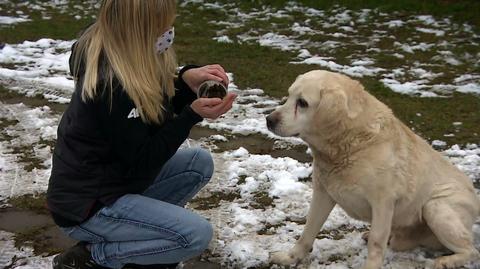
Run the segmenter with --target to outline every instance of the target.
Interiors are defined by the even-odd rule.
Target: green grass
[[[25,170],[30,172],[34,169],[45,169],[44,160],[41,159],[35,156],[35,148],[38,147],[42,148],[48,146],[53,150],[54,141],[48,140],[40,139],[38,145],[34,144],[26,145],[18,145],[12,146],[7,153],[17,155],[18,164],[22,164]],[[6,89],[6,88],[0,85],[0,102],[8,104],[24,103],[28,106],[39,107],[47,105],[53,109],[53,111],[60,113],[65,110],[66,104],[60,104],[52,103],[40,96],[28,97]],[[0,132],[0,141],[10,141],[17,137],[14,137],[8,133],[8,129],[19,123],[18,120],[12,120],[0,117],[0,127],[3,131]]]
[[[29,10],[24,5],[14,10],[20,10],[29,15],[30,21],[13,25],[4,25],[0,27],[0,43],[9,43],[11,44],[20,43],[26,40],[33,41],[43,38],[70,40],[76,37],[83,28],[84,28],[94,20],[90,18],[77,20],[70,15],[66,14],[61,14],[50,9],[45,12],[52,15],[50,20],[43,20],[39,11]],[[3,5],[4,9],[0,10],[0,15],[8,15],[8,8],[13,4]],[[74,3],[81,3],[81,1],[71,1],[73,6]],[[13,0],[14,4],[19,1]]]
[[[53,111],[60,113],[66,109],[67,105],[59,103],[54,103],[50,102],[41,95],[36,95],[31,97],[27,97],[14,91],[10,90],[4,86],[0,84],[0,101],[7,104],[11,104],[22,103],[28,106],[35,107],[49,106]]]
[[[320,67],[314,65],[290,64],[297,54],[254,44],[233,44],[219,43],[212,39],[223,26],[208,22],[227,19],[225,12],[221,10],[201,9],[194,5],[188,5],[184,8],[179,7],[179,15],[175,24],[177,35],[175,45],[180,64],[194,63],[199,64],[218,63],[234,74],[234,81],[241,88],[262,88],[268,95],[279,98],[286,95],[288,87],[298,75]],[[391,107],[396,115],[409,126],[429,140],[438,139],[446,141],[450,144],[478,143],[480,131],[480,99],[471,95],[455,94],[451,99],[436,98],[432,99],[414,98],[392,92],[375,79],[365,78],[360,80],[372,94]],[[399,20],[413,14],[431,15],[443,17],[450,16],[458,23],[466,22],[474,26],[477,32],[480,25],[480,1],[466,0],[453,1],[441,0],[426,1],[410,0],[396,1],[362,0],[357,1],[301,0],[301,4],[318,9],[331,10],[339,5],[355,11],[364,8],[377,9],[382,12],[399,11]],[[14,43],[42,38],[72,39],[87,25],[93,20],[89,19],[76,20],[70,15],[52,14],[52,20],[42,20],[39,13],[34,12],[29,15],[34,21],[0,28],[0,42]],[[236,29],[231,29],[226,34],[236,40],[236,34],[244,33],[251,29],[259,29],[259,34],[273,30],[269,23],[274,22],[280,25],[293,22],[291,18],[284,20],[276,18],[266,22],[254,20]],[[245,12],[256,8],[261,10],[266,6],[281,8],[287,2],[278,0],[236,1],[235,4]],[[348,63],[351,52],[360,49],[356,44],[350,44],[346,49],[338,50],[334,56],[338,63]],[[380,66],[390,68],[395,66],[397,59],[386,53],[372,54]],[[426,52],[413,55],[406,55],[406,60],[429,59],[433,52]],[[460,66],[460,72],[480,71],[479,66]],[[479,51],[477,47],[465,45],[461,50],[473,54]],[[406,38],[411,33],[400,30],[394,33],[399,38]],[[380,47],[391,48],[394,41],[385,41]],[[311,40],[324,41],[329,39],[321,36],[313,36]],[[306,18],[296,13],[294,20],[300,22]],[[452,122],[464,122],[459,128],[454,128]],[[442,136],[447,133],[455,133],[455,137],[449,138]],[[422,35],[422,40],[428,41],[431,35]],[[437,67],[435,72],[441,72],[442,67]],[[446,73],[449,79],[456,75]],[[219,3],[233,3],[224,0]],[[421,112],[422,118],[416,115]],[[3,10],[0,14],[7,12]]]
[[[378,9],[379,11],[388,13],[398,11],[407,12],[411,14],[442,16],[452,16],[455,21],[460,22],[468,22],[473,25],[480,26],[480,15],[478,11],[480,10],[480,1],[474,0],[407,0],[395,1],[373,0],[302,0],[297,2],[309,7],[326,10],[334,8],[336,6],[342,6],[354,10],[367,9]],[[245,9],[254,6],[259,7],[263,5],[278,7],[283,7],[287,1],[281,0],[250,0],[241,2],[240,6]],[[224,0],[220,0],[221,3],[227,3],[230,1]]]
[[[8,203],[12,205],[15,209],[25,210],[33,212],[40,214],[48,215],[50,214],[46,206],[46,194],[42,193],[41,194],[33,195],[30,194],[21,196],[13,197],[8,200]]]
[[[34,144],[29,144],[31,145],[26,145],[16,146],[12,147],[11,151],[7,153],[14,154],[17,156],[17,161],[18,163],[23,165],[24,169],[29,172],[33,171],[35,169],[47,169],[47,168],[44,164],[44,160],[39,158],[35,156],[35,151]],[[44,144],[41,145],[44,146]]]
[[[250,206],[256,209],[265,209],[268,207],[275,207],[274,203],[274,199],[270,197],[268,193],[266,192],[257,192],[255,193],[254,194],[254,198],[252,202],[251,201]]]
[[[471,95],[456,93],[450,98],[414,98],[393,92],[380,83],[376,81],[369,80],[364,83],[368,90],[380,100],[389,106],[400,119],[410,127],[414,128],[415,132],[430,141],[437,139],[447,142],[450,145],[455,144],[478,143],[480,140],[480,113],[478,113],[480,106],[480,99]],[[452,122],[462,122],[462,125],[455,127]],[[454,133],[455,137],[445,137],[444,134]]]
[[[236,192],[231,192],[227,193],[219,191],[215,191],[217,192],[212,192],[210,196],[208,197],[197,197],[193,199],[189,202],[194,209],[199,210],[207,210],[219,207],[221,205],[222,201],[227,201],[231,202],[235,200],[240,198],[240,194]]]
[[[289,85],[296,77],[299,74],[316,68],[315,66],[297,65],[288,64],[297,53],[281,51],[267,47],[263,47],[257,44],[220,43],[212,39],[216,34],[213,27],[209,29],[205,27],[208,21],[226,19],[223,13],[213,10],[200,10],[192,8],[193,10],[182,12],[175,23],[177,35],[175,46],[180,64],[192,63],[197,64],[217,63],[222,65],[229,72],[233,72],[235,83],[242,88],[262,88],[270,95],[276,97],[284,96]]]
[[[23,23],[13,26],[4,27],[0,28],[0,43],[7,43],[11,44],[20,43],[26,40],[33,41],[43,38],[70,40],[76,38],[80,31],[89,24],[89,20],[72,21],[72,17],[65,15],[56,15],[50,20],[37,20]]]
[[[281,97],[286,95],[289,86],[299,74],[315,69],[323,69],[314,65],[293,64],[289,63],[297,54],[266,47],[255,44],[237,44],[219,43],[211,39],[217,35],[212,29],[217,29],[216,25],[211,26],[212,31],[205,27],[208,21],[225,19],[225,14],[218,11],[192,9],[181,13],[176,23],[177,32],[179,37],[176,46],[179,61],[183,64],[190,63],[202,64],[209,63],[219,63],[235,75],[234,82],[242,88],[261,88],[269,95],[275,97]],[[365,85],[366,89],[383,102],[390,106],[396,115],[405,123],[425,138],[431,141],[437,139],[445,141],[449,144],[455,144],[478,143],[480,139],[480,99],[471,95],[456,93],[450,98],[417,98],[404,95],[393,92],[377,80],[372,78],[363,78],[359,80]],[[418,14],[428,14],[429,8],[435,13],[443,4],[434,7],[426,2],[416,1]],[[376,57],[387,67],[393,67],[399,59],[384,53],[379,53]],[[413,55],[406,55],[407,57],[429,59],[433,56],[432,52],[424,52]],[[319,8],[326,7],[324,1],[300,1],[309,3],[314,7]],[[349,50],[344,50],[334,57],[345,60],[349,55]],[[392,10],[397,5],[391,4],[386,6],[378,4],[381,10]],[[253,7],[252,1],[242,1],[241,6],[248,9]],[[398,10],[409,10],[415,8],[412,0],[410,4]],[[244,26],[232,32],[235,34],[247,31]],[[280,1],[259,1],[273,5],[279,5]],[[460,127],[454,129],[453,122],[463,122]],[[358,1],[368,3],[367,7],[371,7],[375,1]],[[456,137],[444,137],[449,133],[454,133]],[[406,36],[410,33],[399,32],[400,35]],[[356,4],[350,3],[349,7],[354,8]],[[444,15],[453,12],[445,10]],[[471,12],[465,8],[466,14]],[[458,2],[451,5],[457,6]],[[385,46],[391,46],[393,42]],[[419,112],[422,116],[416,116]]]
[[[49,242],[50,237],[46,233],[51,226],[35,226],[28,229],[21,231],[15,233],[14,238],[14,244],[17,249],[21,249],[22,247],[29,246],[33,248],[33,252],[35,256],[42,255],[50,256],[61,252],[62,250],[56,247],[53,247],[50,241]]]

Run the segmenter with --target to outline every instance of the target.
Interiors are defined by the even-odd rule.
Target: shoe
[[[173,264],[153,264],[147,265],[131,264],[127,264],[122,268],[125,269],[175,269],[179,263],[175,263]]]
[[[91,253],[86,247],[86,243],[81,242],[71,247],[64,252],[54,257],[53,262],[53,269],[109,269],[99,265],[95,263],[91,257]]]

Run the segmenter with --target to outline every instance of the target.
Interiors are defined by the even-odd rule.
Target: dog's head
[[[280,106],[266,118],[269,130],[280,136],[299,136],[304,139],[312,135],[319,136],[323,132],[330,132],[338,126],[347,121],[354,121],[362,111],[362,100],[363,88],[360,83],[351,79],[344,75],[327,71],[315,70],[299,76],[291,86],[288,91],[289,95],[286,103]]]

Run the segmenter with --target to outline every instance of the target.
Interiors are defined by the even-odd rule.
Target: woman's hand
[[[232,93],[228,93],[223,100],[219,98],[199,98],[192,102],[191,106],[192,110],[204,118],[215,119],[222,115],[231,109],[233,102],[236,98],[236,94]]]
[[[224,69],[218,64],[213,65],[207,65],[202,67],[190,69],[183,73],[182,78],[189,87],[196,93],[200,84],[207,80],[212,80],[216,81],[221,82],[228,88],[229,81],[228,77]]]

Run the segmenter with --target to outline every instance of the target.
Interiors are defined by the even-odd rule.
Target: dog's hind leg
[[[478,261],[480,258],[480,253],[474,248],[473,239],[472,226],[474,221],[472,216],[463,209],[455,208],[445,202],[437,200],[426,203],[423,211],[425,220],[439,241],[447,248],[454,252],[454,254],[437,258],[435,261],[434,269],[456,268],[474,260]]]
[[[417,233],[418,232],[413,230],[417,230],[417,227],[412,228],[408,227],[406,228],[396,229],[392,231],[391,237],[389,241],[389,246],[392,250],[397,251],[406,251],[414,248],[420,245],[419,239],[414,237]]]
[[[314,188],[313,195],[308,214],[305,228],[301,236],[292,249],[287,252],[279,252],[273,253],[270,260],[274,263],[287,265],[296,263],[305,257],[311,250],[314,241],[322,226],[336,203],[334,201],[318,182],[316,184],[314,179]]]
[[[422,223],[411,227],[407,227],[399,228],[392,230],[392,234],[389,243],[390,248],[395,251],[406,251],[412,249],[416,247],[421,246],[427,247],[434,250],[439,250],[444,248],[442,244],[438,240],[429,227],[426,223]]]

